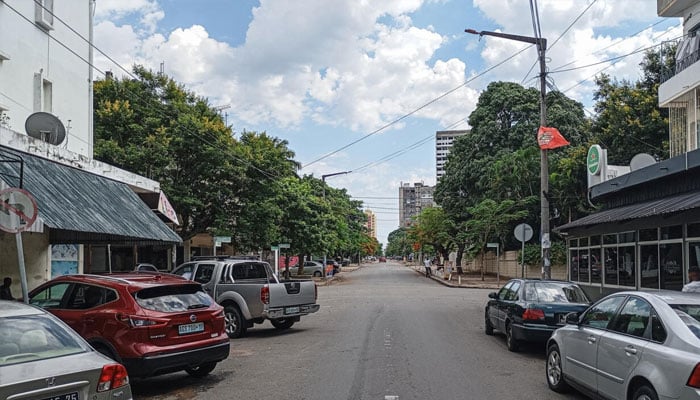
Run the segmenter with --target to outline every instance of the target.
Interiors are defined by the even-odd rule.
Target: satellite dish
[[[654,157],[646,153],[638,153],[631,159],[630,166],[631,171],[639,170],[640,169],[653,164],[657,162]]]
[[[64,125],[57,117],[50,113],[44,112],[35,112],[29,116],[25,122],[25,130],[29,136],[42,140],[54,145],[57,145],[63,142],[66,136],[66,130]]]

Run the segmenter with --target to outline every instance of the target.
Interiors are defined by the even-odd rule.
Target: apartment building
[[[436,131],[436,183],[445,173],[445,166],[449,154],[455,140],[459,137],[468,134],[471,130],[451,130],[447,131]]]
[[[376,216],[373,211],[369,209],[365,209],[364,212],[367,218],[366,226],[367,230],[369,236],[374,237],[376,240],[377,236],[377,225]]]
[[[415,218],[425,208],[436,206],[435,205],[433,197],[435,187],[426,185],[422,182],[415,182],[412,187],[411,184],[402,182],[399,188],[399,222],[401,227],[409,227]]]

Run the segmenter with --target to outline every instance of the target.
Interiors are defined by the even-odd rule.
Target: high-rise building
[[[445,173],[445,165],[449,154],[455,139],[461,136],[468,134],[470,130],[452,130],[448,131],[436,131],[436,183]]]
[[[408,227],[416,216],[421,213],[424,208],[433,207],[435,204],[433,200],[434,186],[429,186],[425,185],[421,182],[417,182],[412,186],[408,183],[402,182],[399,191],[399,222],[401,227]]]
[[[372,237],[377,238],[376,229],[376,217],[372,210],[367,209],[363,211],[367,217],[366,227],[367,229],[368,235]]]

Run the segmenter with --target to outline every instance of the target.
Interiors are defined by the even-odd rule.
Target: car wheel
[[[196,367],[184,369],[191,376],[196,378],[200,378],[204,377],[214,370],[215,366],[216,366],[216,362],[212,362],[206,363],[200,365]]]
[[[236,306],[232,305],[226,305],[225,308],[225,329],[227,334],[229,338],[239,338],[245,335],[247,329],[243,320],[242,315],[240,311]]]
[[[105,356],[115,361],[120,362],[121,362],[117,356],[105,345],[101,344],[92,344],[95,350]]]
[[[272,325],[277,329],[280,330],[285,330],[290,328],[294,325],[295,321],[291,319],[279,318],[281,319],[277,319],[271,320]]]
[[[517,352],[519,348],[519,343],[513,336],[512,328],[512,324],[508,323],[506,326],[506,342],[508,350],[512,352]]]
[[[557,344],[553,344],[548,347],[547,353],[546,372],[548,386],[552,390],[559,393],[565,393],[570,388],[563,377],[561,357],[561,354]]]
[[[490,321],[489,317],[488,316],[488,312],[486,312],[485,317],[485,334],[490,336],[494,334],[494,328]]]
[[[322,275],[323,274],[319,271],[315,271],[313,274],[314,277],[321,277]]]
[[[658,400],[658,396],[655,390],[650,386],[646,384],[643,384],[636,389],[632,397],[632,400]]]

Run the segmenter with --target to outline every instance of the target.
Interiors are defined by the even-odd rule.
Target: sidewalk
[[[506,283],[508,279],[501,276],[500,283],[496,276],[489,275],[485,275],[482,281],[480,273],[467,273],[460,275],[453,273],[450,280],[443,279],[442,271],[438,274],[435,268],[432,268],[432,274],[429,278],[445,286],[457,288],[471,288],[498,289]],[[425,276],[425,267],[421,265],[404,264],[406,267],[411,268],[422,276]]]

